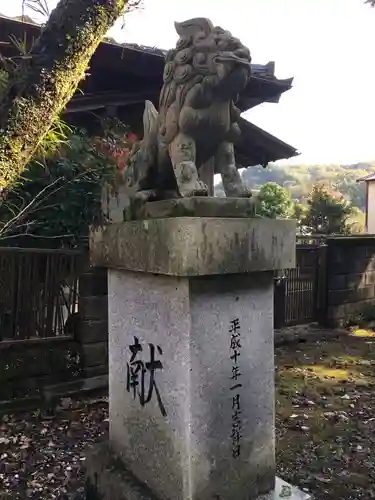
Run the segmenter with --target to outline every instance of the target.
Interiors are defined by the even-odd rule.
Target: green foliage
[[[375,172],[375,164],[367,163],[359,163],[351,165],[280,165],[270,164],[266,169],[260,166],[247,168],[242,174],[245,183],[255,191],[259,190],[261,186],[268,182],[274,182],[281,185],[289,191],[293,200],[305,204],[312,192],[314,185],[323,183],[333,190],[339,192],[350,202],[361,210],[365,210],[365,187],[364,183],[358,183],[357,180],[366,175]]]
[[[22,180],[10,189],[6,200],[0,207],[0,234],[1,244],[24,245],[34,245],[37,238],[48,242],[48,246],[54,246],[75,248],[87,245],[88,229],[90,224],[98,224],[102,223],[101,196],[103,182],[112,181],[114,174],[114,166],[107,154],[98,149],[96,144],[83,130],[72,130],[67,141],[62,144],[59,150],[40,161],[33,161],[28,167]]]
[[[50,15],[50,9],[48,4],[48,0],[22,0],[22,10],[23,12],[27,9],[31,11],[39,16],[43,19],[48,19]],[[126,4],[126,12],[131,12],[135,10],[143,7],[143,0],[128,0]],[[123,15],[123,24],[125,24],[125,19]]]
[[[9,39],[4,43],[10,43],[18,53],[16,57],[6,57],[0,54],[0,102],[4,100],[9,90],[9,87],[16,72],[21,72],[25,71],[30,57],[30,53],[33,47],[33,43],[28,42],[26,35],[24,32],[24,36],[22,39],[10,34]]]
[[[299,233],[304,233],[304,229],[303,222],[306,216],[308,211],[308,207],[305,205],[301,203],[295,202],[293,206],[293,217],[291,217],[297,221],[297,229]]]
[[[338,191],[344,195],[346,199],[350,200],[353,205],[361,209],[365,209],[366,201],[366,196],[364,183],[357,182],[358,177],[355,178],[354,176],[339,174],[335,180],[334,186],[336,189]]]
[[[0,67],[0,102],[1,100],[5,94],[6,90],[8,86],[9,78],[9,74],[5,69],[1,69]]]
[[[257,215],[270,218],[290,218],[293,214],[293,205],[290,194],[286,189],[274,182],[268,182],[262,186],[257,197],[256,210]]]
[[[313,188],[311,198],[307,201],[308,208],[307,212],[301,223],[305,230],[314,234],[347,234],[351,232],[351,228],[348,222],[353,213],[353,207],[341,196],[335,196],[323,185],[318,185]]]
[[[296,202],[293,207],[294,213],[294,218],[300,221],[306,216],[308,210],[307,206],[300,203]]]
[[[352,214],[348,219],[348,224],[352,233],[362,233],[365,231],[366,221],[366,217],[365,213],[361,211],[361,210],[354,206],[352,206]]]
[[[36,158],[38,158],[44,162],[52,155],[56,154],[63,145],[67,145],[69,142],[69,138],[72,137],[72,131],[68,124],[61,119],[60,118],[56,118],[50,129],[40,142],[36,154]]]

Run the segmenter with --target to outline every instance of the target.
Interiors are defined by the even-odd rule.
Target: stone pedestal
[[[271,272],[213,277],[184,278],[109,270],[110,372],[110,439],[115,449],[134,473],[162,498],[173,500],[223,498],[248,499],[250,494],[269,491],[274,486],[275,474],[274,458],[273,323],[272,306],[273,276]],[[140,363],[147,368],[144,374],[139,371]],[[154,363],[148,369],[145,363]]]
[[[110,451],[133,478],[155,497],[164,500],[248,500],[263,494],[272,494],[275,485],[274,426],[273,276],[273,270],[295,266],[295,222],[245,218],[173,217],[111,225],[92,234],[91,245],[92,264],[109,267],[108,289],[109,297],[109,345]],[[128,493],[113,498],[130,498]]]

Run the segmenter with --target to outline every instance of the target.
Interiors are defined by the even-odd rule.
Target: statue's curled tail
[[[152,102],[147,100],[145,103],[145,107],[143,115],[143,120],[144,134],[143,141],[147,142],[149,137],[152,133],[156,131],[158,118],[158,112]]]

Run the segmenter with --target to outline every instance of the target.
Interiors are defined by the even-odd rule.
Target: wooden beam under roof
[[[154,89],[153,90],[133,92],[104,92],[92,94],[75,95],[69,102],[64,114],[80,113],[99,110],[109,106],[122,107],[143,103],[147,100],[154,102],[157,102],[159,97],[159,92]]]

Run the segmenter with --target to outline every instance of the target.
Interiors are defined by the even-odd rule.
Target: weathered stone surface
[[[367,312],[369,307],[375,306],[375,275],[374,271],[375,257],[375,237],[371,236],[339,237],[327,238],[327,294],[328,306],[326,312],[325,324],[335,328],[344,326],[353,321],[359,321],[361,313]]]
[[[80,346],[69,338],[59,342],[53,341],[47,339],[42,343],[31,343],[19,341],[11,342],[5,342],[0,345],[0,373],[2,382],[18,379],[23,379],[27,383],[31,382],[31,378],[40,376],[64,374],[68,379],[70,371],[74,372],[81,370],[81,366],[79,360],[75,361],[79,354]]]
[[[155,199],[162,199],[179,196],[185,197],[207,195],[207,187],[200,178],[199,170],[209,159],[214,159],[214,170],[221,174],[224,190],[227,196],[247,197],[251,195],[238,172],[234,152],[234,144],[240,136],[239,120],[241,112],[235,104],[247,85],[251,75],[251,59],[249,49],[227,31],[213,25],[209,19],[197,18],[174,24],[180,37],[175,50],[170,51],[166,59],[158,112],[150,101],[146,101],[145,113],[143,117],[144,129],[143,139],[131,156],[125,173],[126,183],[133,190],[129,192],[133,201],[140,202]]]
[[[86,466],[86,485],[85,490],[86,496],[86,500],[158,500],[148,488],[137,480],[125,467],[122,461],[111,450],[108,441],[95,446],[87,453]],[[259,496],[257,500],[309,500],[311,496],[276,476],[274,490],[264,495]]]
[[[110,447],[108,442],[103,442],[93,447],[87,451],[86,465],[85,500],[162,500],[157,498],[130,472],[125,467],[123,463]]]
[[[88,344],[99,342],[103,342],[107,341],[108,337],[108,322],[107,318],[102,320],[83,320],[79,327],[79,340],[81,343]]]
[[[346,276],[344,275],[340,275],[328,274],[327,279],[327,284],[330,290],[342,290],[346,288]]]
[[[95,265],[127,270],[178,276],[191,276],[245,273],[295,267],[295,221],[249,218],[224,218],[182,217],[178,218],[154,219],[109,225],[92,231],[90,241],[91,263]]]
[[[104,365],[108,363],[108,346],[107,342],[102,342],[98,343],[90,344],[85,344],[82,346],[83,358],[83,362],[85,367],[90,367]]]
[[[108,291],[107,284],[107,270],[105,269],[96,267],[85,273],[80,277],[79,284],[79,293],[81,297],[102,296],[107,295]]]
[[[105,375],[79,379],[69,382],[63,382],[59,384],[48,385],[44,387],[43,392],[46,400],[51,402],[51,399],[63,396],[86,393],[86,394],[102,390],[103,391],[107,390],[108,384],[108,376],[106,373]]]
[[[106,364],[94,366],[92,367],[85,367],[84,372],[85,377],[89,378],[104,375],[108,375],[108,361]]]
[[[63,380],[68,382],[74,380],[81,375],[83,367],[80,352],[80,345],[68,338],[49,338],[35,342],[28,340],[6,341],[0,342],[0,402],[15,399],[29,397],[35,397],[41,394],[42,388],[48,384],[58,383]]]
[[[152,202],[148,202],[143,206],[143,219],[156,218],[181,217],[201,217],[232,218],[253,217],[255,214],[255,206],[254,201],[249,198],[226,198],[204,197],[191,197],[187,198],[181,198],[164,200]]]
[[[106,295],[101,296],[81,297],[79,305],[80,305],[80,315],[83,320],[105,320],[108,316],[108,299]]]
[[[110,440],[115,450],[132,473],[163,500],[232,500],[248,500],[273,488],[275,475],[274,452],[274,423],[273,272],[237,275],[185,278],[109,270],[109,348]],[[150,342],[154,345],[155,360],[163,363],[156,368],[152,397],[147,403],[151,380],[146,369],[145,382],[145,402],[140,397],[141,380],[134,390],[127,383],[132,352],[136,354],[134,361],[150,362],[151,353]],[[237,320],[240,328],[238,342],[231,331]],[[135,336],[143,349],[130,351],[130,346],[137,343]]]

